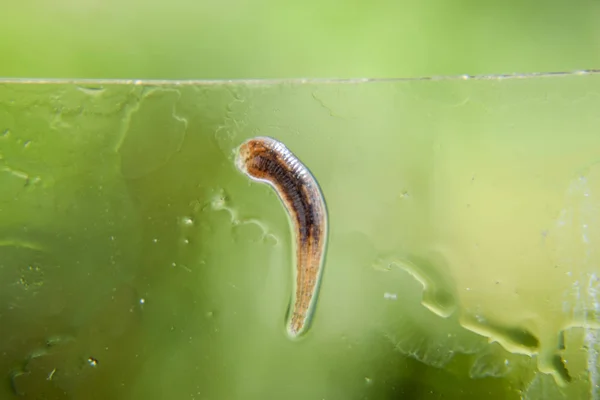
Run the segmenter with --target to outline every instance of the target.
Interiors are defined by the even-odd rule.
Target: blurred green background
[[[455,79],[357,83],[304,83],[286,81],[156,85],[150,82],[45,84],[0,82],[0,399],[342,399],[599,399],[600,309],[598,194],[600,190],[599,74],[520,79]],[[215,79],[322,77],[400,78],[439,75],[518,73],[591,69],[600,66],[600,3],[589,1],[478,2],[474,1],[173,1],[60,0],[3,3],[0,30],[0,77],[46,78]],[[284,141],[313,171],[323,188],[330,209],[331,233],[323,290],[313,329],[305,341],[295,343],[286,339],[282,325],[291,288],[291,237],[284,211],[270,188],[251,183],[233,168],[232,153],[241,140],[263,133]]]
[[[273,0],[166,0],[23,0],[2,2],[0,31],[0,76],[19,77],[206,79],[313,77],[407,77],[440,75],[510,73],[577,70],[597,67],[600,62],[600,3],[592,0],[479,1],[475,0],[376,0],[372,1],[334,0],[281,1]]]

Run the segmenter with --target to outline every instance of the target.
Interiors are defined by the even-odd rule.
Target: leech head
[[[272,146],[274,139],[267,137],[255,137],[244,142],[238,147],[235,163],[237,168],[246,175],[257,178],[264,174],[257,170],[260,164],[260,158],[268,157],[272,152]]]

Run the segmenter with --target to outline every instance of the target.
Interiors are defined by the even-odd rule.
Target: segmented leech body
[[[295,337],[305,333],[309,327],[315,308],[323,268],[327,238],[327,213],[325,201],[317,181],[310,172],[287,147],[273,138],[265,137],[256,137],[245,142],[239,147],[236,157],[236,166],[253,180],[267,183],[273,187],[282,201],[292,222],[295,240],[296,258],[294,292],[288,315],[287,329],[290,336]]]

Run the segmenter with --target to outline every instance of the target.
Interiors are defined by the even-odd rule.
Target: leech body
[[[236,156],[236,165],[238,169],[255,181],[265,182],[274,188],[283,203],[292,222],[294,235],[296,255],[294,292],[288,315],[287,330],[290,337],[296,337],[306,332],[310,325],[311,318],[314,313],[322,274],[327,241],[328,225],[327,210],[323,195],[317,182],[310,172],[283,144],[272,138],[266,137],[256,137],[245,142],[239,147]]]

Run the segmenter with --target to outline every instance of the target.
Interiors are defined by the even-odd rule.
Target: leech
[[[315,309],[323,268],[327,241],[328,225],[327,210],[323,195],[317,182],[309,170],[283,144],[272,138],[266,137],[256,137],[245,142],[238,148],[236,159],[236,167],[253,180],[266,183],[274,188],[286,209],[293,226],[296,255],[294,290],[287,318],[287,332],[293,339],[307,332]]]

